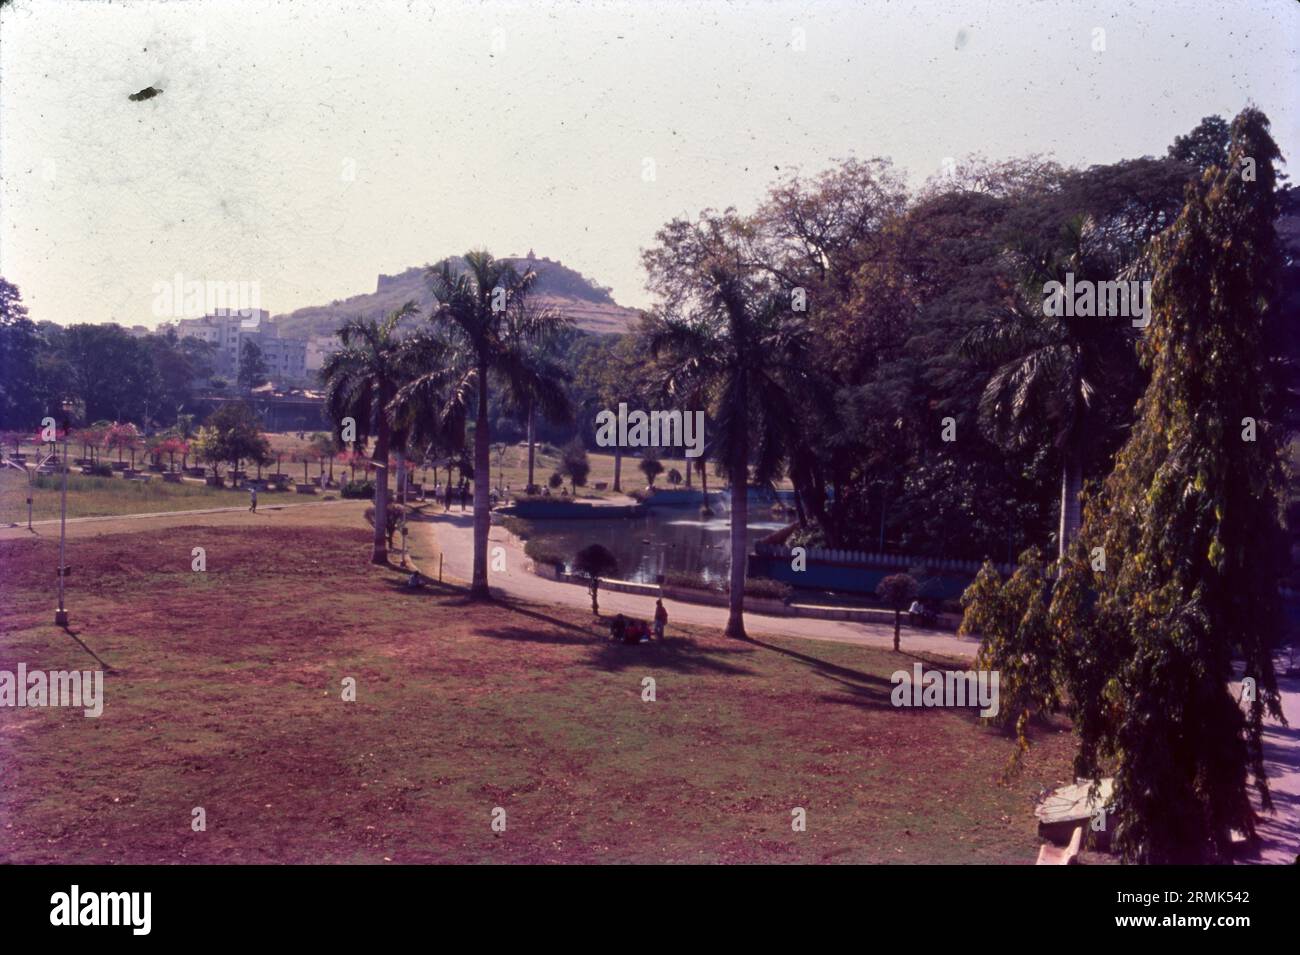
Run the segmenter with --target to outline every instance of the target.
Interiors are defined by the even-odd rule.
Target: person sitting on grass
[[[628,644],[636,644],[649,642],[649,629],[646,623],[640,620],[634,620],[627,629],[624,642]]]

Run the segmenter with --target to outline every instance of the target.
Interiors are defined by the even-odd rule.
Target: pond
[[[633,518],[529,521],[532,537],[545,542],[546,548],[571,560],[578,550],[593,543],[604,545],[618,560],[618,578],[639,582],[654,582],[659,573],[681,572],[700,576],[709,582],[726,580],[730,566],[730,520],[724,499],[720,502],[715,498],[713,502],[717,515],[710,518],[700,517],[698,507],[668,507],[648,509],[643,517]],[[787,526],[793,518],[773,516],[770,504],[752,500],[750,507],[750,519],[747,526],[750,549],[755,541]]]

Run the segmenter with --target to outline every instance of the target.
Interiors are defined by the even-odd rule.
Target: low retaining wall
[[[644,510],[643,505],[619,505],[601,506],[583,502],[557,500],[553,501],[520,501],[493,511],[493,515],[514,516],[525,519],[611,519],[643,516]]]
[[[770,616],[802,617],[835,620],[878,623],[893,626],[895,612],[885,609],[826,606],[793,602],[788,604],[776,599],[746,596],[745,610]],[[651,597],[661,596],[684,603],[718,606],[728,606],[728,594],[666,585],[661,589],[658,585],[600,577],[600,590],[635,594]],[[544,578],[586,587],[589,583],[585,577],[561,571],[553,565],[531,561],[532,572]],[[940,614],[936,629],[955,631],[960,621],[954,614]]]

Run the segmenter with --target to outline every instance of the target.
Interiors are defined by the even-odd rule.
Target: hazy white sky
[[[994,158],[1042,151],[1073,165],[1155,154],[1209,113],[1231,116],[1250,99],[1267,112],[1286,156],[1300,149],[1300,5],[1291,0],[1167,2],[821,2],[427,3],[213,0],[162,3],[19,0],[0,12],[0,274],[19,285],[34,319],[154,325],[154,285],[174,279],[259,282],[262,305],[276,313],[373,290],[376,277],[479,246],[504,255],[536,250],[610,286],[623,305],[647,304],[638,252],[668,218],[710,206],[752,209],[780,169],[816,172],[838,157],[888,155],[917,182],[940,170],[944,158],[979,152]],[[126,96],[152,84],[164,94],[139,103]],[[1093,50],[1097,28],[1104,30],[1104,51]]]

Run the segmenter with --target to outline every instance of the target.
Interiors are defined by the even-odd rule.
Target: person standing
[[[664,636],[668,615],[661,598],[656,600],[656,608],[654,618],[654,626],[655,640],[662,641]]]
[[[253,484],[249,485],[250,504],[249,511],[255,513],[257,509],[257,487]]]

